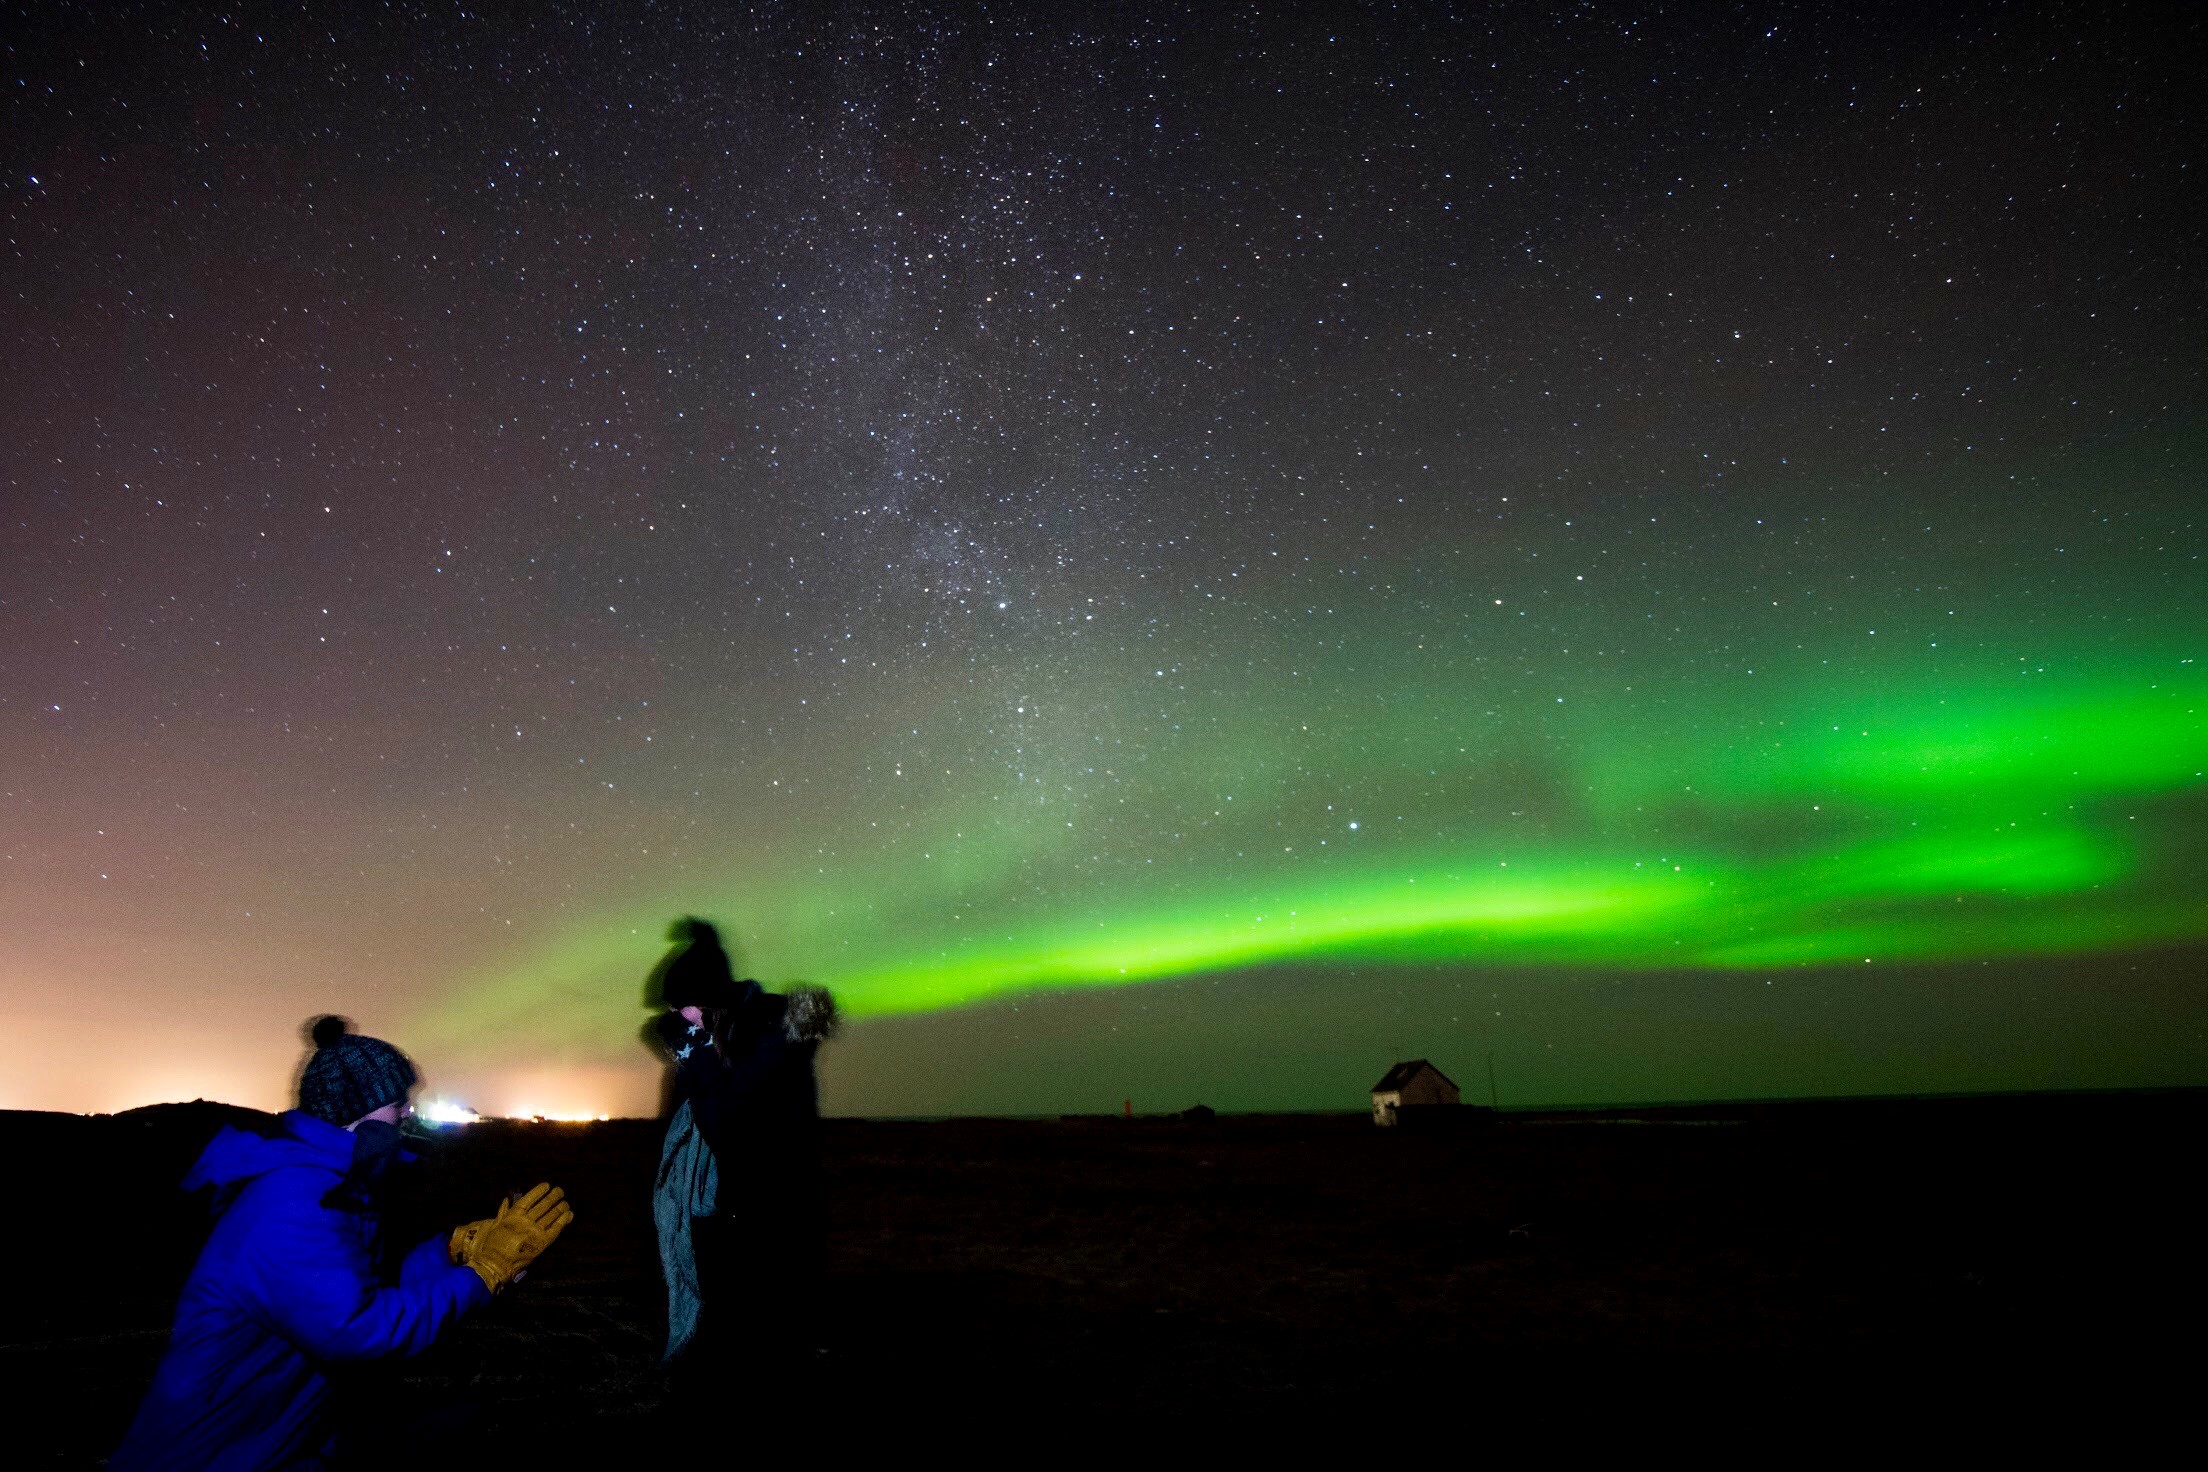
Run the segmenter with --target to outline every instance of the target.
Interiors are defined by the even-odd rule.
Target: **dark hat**
[[[299,1108],[306,1114],[337,1126],[348,1126],[380,1108],[403,1100],[418,1078],[415,1068],[401,1051],[382,1040],[350,1033],[347,1018],[331,1015],[316,1018],[309,1031],[316,1048],[303,1070],[299,1086]]]
[[[732,1006],[742,995],[716,929],[710,922],[694,917],[684,917],[673,924],[669,934],[675,946],[656,966],[647,982],[647,1003],[675,1009],[691,1006],[721,1008]]]

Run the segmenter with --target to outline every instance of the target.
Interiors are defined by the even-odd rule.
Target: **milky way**
[[[238,15],[216,9],[31,6],[8,30],[0,585],[0,1107],[106,1108],[178,1095],[280,1098],[304,1016],[332,1008],[416,1051],[437,1091],[487,1109],[648,1107],[637,985],[675,913],[715,915],[756,975],[834,985],[858,1023],[829,1056],[832,1109],[1060,1111],[1119,1102],[1347,1108],[1396,1053],[1506,1073],[1524,1101],[2203,1082],[2204,1032],[2203,404],[2195,25],[2140,12],[1626,13],[899,7],[570,7],[524,21],[440,10]]]

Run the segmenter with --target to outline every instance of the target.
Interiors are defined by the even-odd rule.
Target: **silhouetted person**
[[[229,1127],[216,1135],[182,1182],[186,1190],[214,1186],[217,1222],[180,1295],[171,1342],[111,1468],[256,1469],[321,1465],[337,1448],[328,1413],[333,1371],[346,1365],[420,1353],[456,1320],[514,1281],[573,1218],[559,1191],[542,1184],[492,1217],[432,1236],[409,1251],[393,1276],[381,1273],[381,1207],[390,1173],[406,1161],[400,1127],[417,1074],[407,1057],[387,1042],[350,1033],[344,1018],[324,1017],[312,1024],[314,1051],[299,1080],[299,1108],[279,1116],[280,1130],[267,1138]]]
[[[666,1008],[650,1028],[672,1062],[676,1102],[666,1134],[653,1204],[670,1304],[666,1359],[678,1386],[726,1391],[735,1379],[754,1392],[771,1385],[796,1390],[814,1349],[806,1309],[822,1278],[823,1234],[814,1053],[835,1024],[833,1002],[823,989],[801,987],[788,996],[765,992],[755,980],[736,981],[716,929],[706,921],[685,918],[670,933],[677,946],[654,968],[646,998]]]

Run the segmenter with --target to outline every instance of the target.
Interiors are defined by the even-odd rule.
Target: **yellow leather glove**
[[[541,1182],[516,1201],[508,1202],[470,1245],[466,1263],[495,1294],[516,1280],[573,1220],[573,1210],[566,1204],[563,1190]]]
[[[453,1230],[448,1241],[448,1258],[455,1265],[467,1264],[473,1247],[483,1231],[494,1224],[495,1218],[478,1220],[460,1225]]]

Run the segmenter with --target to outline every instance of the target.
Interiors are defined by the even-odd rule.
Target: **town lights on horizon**
[[[487,1116],[465,1106],[441,1100],[432,1100],[419,1107],[416,1112],[417,1118],[431,1125],[472,1125],[488,1118],[547,1123],[589,1123],[610,1121],[611,1114],[582,1111],[539,1110],[524,1107],[502,1115]]]
[[[464,1106],[440,1100],[431,1100],[416,1110],[416,1118],[433,1125],[466,1125],[479,1122],[484,1117],[475,1111]]]

